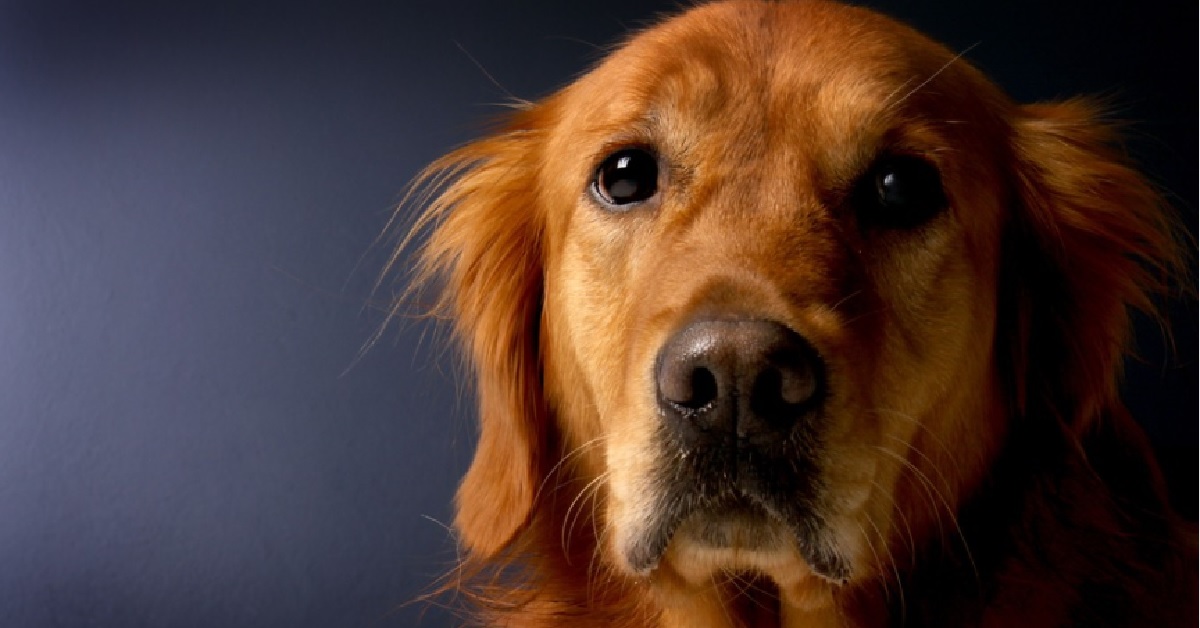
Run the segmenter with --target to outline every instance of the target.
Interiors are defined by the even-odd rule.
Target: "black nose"
[[[754,442],[776,439],[785,436],[797,422],[811,413],[824,394],[823,369],[815,350],[798,334],[780,323],[758,320],[704,320],[689,325],[672,336],[659,352],[656,372],[658,403],[670,426],[686,438],[726,438],[731,435]]]

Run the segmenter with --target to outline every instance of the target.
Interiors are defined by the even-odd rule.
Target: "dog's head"
[[[952,530],[954,513],[994,460],[1013,420],[1055,421],[1079,431],[1113,398],[1131,307],[1144,308],[1161,278],[1158,252],[1171,248],[1171,230],[1153,192],[1108,146],[1109,133],[1083,101],[1018,107],[964,60],[906,27],[865,10],[818,1],[783,3],[736,1],[703,6],[636,36],[578,81],[513,116],[501,132],[457,151],[433,166],[450,181],[424,217],[433,227],[422,276],[444,281],[443,301],[476,372],[482,425],[476,457],[459,491],[456,527],[472,555],[486,560],[514,542],[551,500],[586,508],[596,520],[602,561],[618,573],[647,578],[664,590],[688,591],[722,572],[752,572],[769,577],[793,600],[804,600],[834,585],[883,576],[944,524]],[[581,481],[546,480],[564,469]]]

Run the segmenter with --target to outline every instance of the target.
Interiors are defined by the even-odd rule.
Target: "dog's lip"
[[[780,537],[790,534],[784,521],[778,516],[754,501],[743,499],[736,499],[721,507],[697,511],[684,518],[676,529],[676,534],[686,530],[690,541],[715,549],[732,548],[755,550],[780,550]]]
[[[670,513],[660,521],[647,527],[645,534],[625,550],[626,558],[637,574],[646,575],[656,569],[679,530],[687,526],[711,524],[717,526],[721,522],[729,522],[751,518],[765,518],[769,516],[766,510],[743,497],[724,500],[718,504],[712,504],[687,508],[660,508],[659,512]]]
[[[638,576],[649,576],[657,569],[681,530],[689,530],[689,541],[714,550],[759,550],[769,553],[797,552],[815,575],[833,584],[844,584],[849,578],[850,572],[848,562],[829,544],[819,540],[825,535],[820,532],[818,518],[813,514],[789,517],[763,499],[742,493],[724,499],[693,507],[646,528],[646,534],[633,541],[625,550],[625,559]],[[740,547],[736,544],[716,541],[717,536],[728,533],[731,528],[737,530],[739,535],[764,540],[771,546],[764,548]]]
[[[680,523],[678,522],[666,528],[660,527],[650,531],[648,538],[635,539],[624,551],[625,558],[635,574],[641,576],[648,576],[657,569]]]

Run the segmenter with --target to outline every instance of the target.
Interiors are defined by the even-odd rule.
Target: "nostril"
[[[707,366],[691,363],[687,360],[669,360],[660,367],[659,383],[659,393],[662,400],[682,409],[699,410],[714,402],[719,394],[719,388],[715,374]]]
[[[690,381],[691,387],[691,394],[689,398],[677,400],[676,403],[688,409],[699,410],[712,403],[717,399],[719,393],[717,381],[712,371],[705,367],[699,366],[692,370]]]
[[[796,413],[804,409],[817,393],[818,387],[816,375],[807,361],[800,359],[788,364],[768,366],[761,371],[753,382],[750,397],[750,406],[753,414],[766,419],[794,417]]]

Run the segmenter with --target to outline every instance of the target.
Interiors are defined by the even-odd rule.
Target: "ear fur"
[[[1079,434],[1107,407],[1116,402],[1122,361],[1131,341],[1131,311],[1141,311],[1157,319],[1155,300],[1167,292],[1170,279],[1184,274],[1177,222],[1156,191],[1113,146],[1115,130],[1099,120],[1098,109],[1084,99],[1022,107],[1013,125],[1018,207],[1007,236],[1001,280],[1012,297],[1008,334],[1002,333],[1015,372],[1013,383],[1020,412],[1033,402],[1054,414]]]
[[[461,544],[477,558],[488,558],[501,551],[528,521],[542,469],[547,427],[541,388],[539,332],[543,286],[541,224],[535,190],[538,139],[531,110],[519,113],[504,132],[453,151],[430,166],[418,181],[440,191],[419,218],[412,233],[431,228],[431,235],[421,250],[417,276],[418,285],[440,282],[434,315],[453,321],[454,331],[477,382],[480,433],[474,459],[459,488],[455,524]]]

